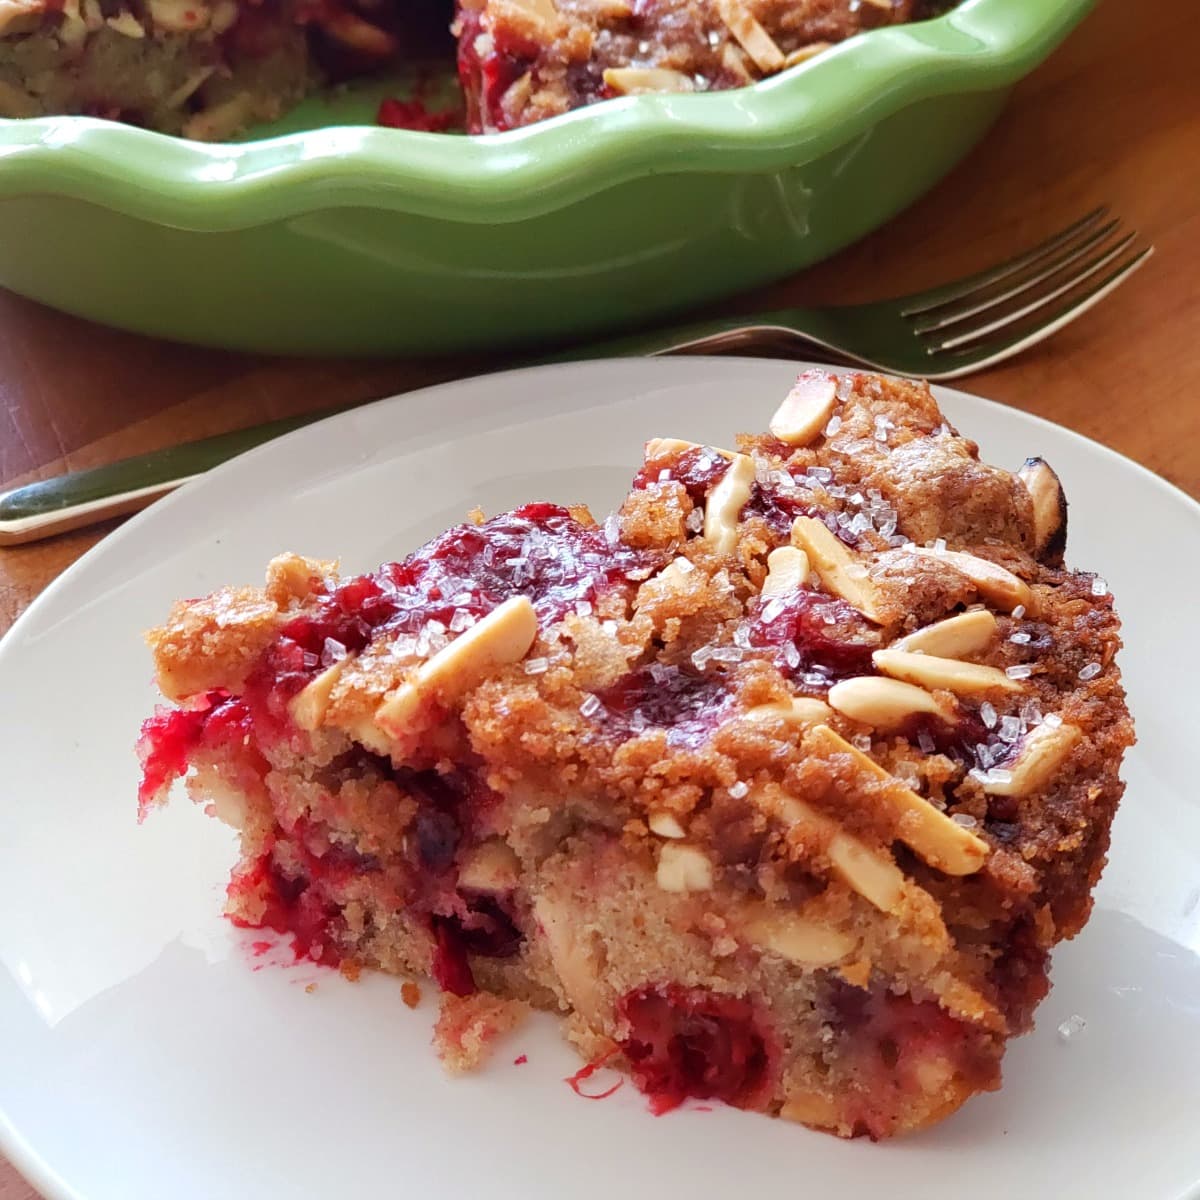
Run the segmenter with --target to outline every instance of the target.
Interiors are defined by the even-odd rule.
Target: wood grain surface
[[[1046,417],[1111,446],[1200,498],[1200,86],[1191,0],[1144,0],[1136,6],[1106,0],[1054,57],[1019,87],[1005,115],[978,150],[932,193],[881,231],[816,269],[722,306],[729,312],[795,303],[851,302],[902,293],[962,275],[1031,243],[1104,202],[1156,244],[1157,255],[1116,294],[1055,338],[1014,361],[965,381],[964,388]],[[443,361],[288,361],[187,348],[108,331],[0,292],[0,487],[283,416],[368,399],[505,364],[500,357]],[[111,525],[0,553],[0,632],[5,630],[37,593],[107,532]],[[36,1192],[0,1157],[0,1200],[36,1200]]]

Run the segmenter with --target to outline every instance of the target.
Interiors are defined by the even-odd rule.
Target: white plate
[[[1114,830],[1114,851],[1086,932],[1055,955],[1053,989],[1033,1034],[1011,1045],[1001,1093],[978,1098],[934,1131],[888,1144],[850,1143],[733,1110],[681,1111],[656,1120],[630,1085],[602,1103],[577,1098],[562,1080],[579,1065],[547,1017],[520,1031],[493,1066],[473,1078],[447,1080],[429,1047],[433,999],[408,1011],[395,980],[376,976],[354,985],[315,967],[257,969],[248,940],[218,916],[233,845],[227,830],[182,801],[136,826],[134,738],[155,697],[140,631],[163,617],[171,601],[235,581],[259,581],[268,558],[288,547],[364,570],[405,553],[477,504],[494,513],[529,499],[587,502],[602,511],[621,498],[648,435],[726,442],[737,429],[762,426],[795,375],[795,365],[760,361],[679,359],[606,362],[494,376],[417,393],[333,418],[253,452],[185,489],[107,539],[45,592],[0,646],[0,1126],[5,1150],[47,1195],[103,1200],[430,1195],[453,1198],[861,1196],[1174,1200],[1200,1186],[1200,815],[1197,802],[1200,654],[1194,604],[1200,589],[1200,506],[1132,463],[1050,424],[956,392],[939,391],[950,417],[1002,465],[1041,453],[1060,471],[1072,504],[1069,557],[1110,580],[1126,624],[1124,667],[1141,740],[1127,762],[1128,793]],[[1077,1013],[1087,1027],[1065,1042],[1056,1027]]]

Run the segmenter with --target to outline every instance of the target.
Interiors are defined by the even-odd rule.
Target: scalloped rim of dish
[[[811,160],[861,135],[903,107],[942,95],[1003,89],[1015,83],[1057,44],[1094,4],[1094,0],[969,0],[929,21],[880,28],[850,39],[811,60],[746,88],[707,94],[637,96],[606,101],[516,131],[471,137],[360,126],[337,126],[236,144],[208,145],[86,116],[0,119],[0,198],[34,194],[74,197],[144,221],[212,233],[251,227],[332,208],[363,207],[472,223],[518,221],[541,215],[671,164],[673,172],[759,173]]]

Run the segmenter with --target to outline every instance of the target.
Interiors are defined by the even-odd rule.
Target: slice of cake
[[[602,99],[645,93],[712,91],[743,86],[805,60],[853,34],[877,26],[911,20],[918,14],[915,0],[873,0],[853,6],[838,0],[460,0],[457,23],[459,73],[466,99],[471,132],[496,132],[541,120]]]
[[[346,578],[332,564],[285,554],[270,564],[266,589],[239,587],[180,604],[149,637],[166,706],[144,725],[142,816],[185,774],[192,797],[241,832],[241,855],[227,892],[233,921],[291,933],[297,952],[323,963],[431,975],[445,994],[441,1050],[456,1068],[513,1019],[497,999],[557,1011],[586,1058],[624,1067],[661,1112],[689,1097],[717,1099],[839,1133],[880,1138],[937,1122],[975,1092],[996,1088],[1006,1039],[1027,1029],[1047,987],[1048,950],[1085,924],[1122,787],[1117,770],[1133,735],[1114,658],[1120,639],[1106,583],[1062,566],[1066,511],[1056,475],[1038,459],[1014,474],[979,462],[976,446],[949,427],[925,385],[816,371],[803,374],[761,437],[740,437],[736,451],[655,438],[621,508],[598,524],[585,509],[537,503],[450,529],[402,561]]]

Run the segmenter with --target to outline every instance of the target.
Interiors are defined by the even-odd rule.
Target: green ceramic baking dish
[[[90,118],[0,120],[0,284],[57,308],[131,330],[200,344],[281,353],[425,353],[549,341],[642,323],[795,271],[866,234],[923,193],[974,145],[997,115],[1011,86],[1040,62],[1083,16],[1093,0],[969,0],[937,20],[871,31],[791,70],[742,90],[701,95],[639,96],[599,104],[529,128],[477,138],[386,129],[362,125],[371,97],[311,100],[283,123],[236,145],[207,146]]]

